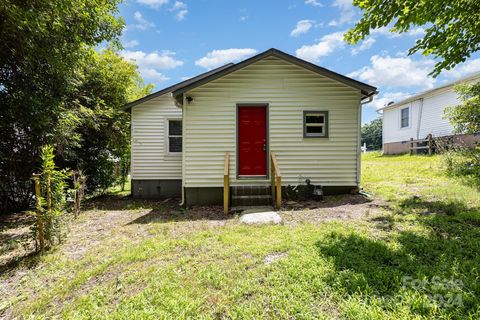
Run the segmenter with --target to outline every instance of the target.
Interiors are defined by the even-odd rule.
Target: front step
[[[233,186],[232,189],[232,207],[240,207],[263,206],[272,206],[272,201],[271,188],[268,186]]]

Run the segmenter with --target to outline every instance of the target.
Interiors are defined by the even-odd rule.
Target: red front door
[[[238,146],[239,176],[267,176],[267,148],[266,107],[264,106],[238,106]]]

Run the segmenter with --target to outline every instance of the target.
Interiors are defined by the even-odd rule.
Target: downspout
[[[185,144],[184,142],[185,138],[185,109],[184,109],[182,104],[179,103],[175,97],[173,97],[173,93],[171,93],[171,96],[174,102],[175,106],[181,109],[182,111],[182,148],[184,148]],[[185,167],[184,169],[185,157],[185,153],[183,149],[182,151],[182,172],[181,193],[181,201],[180,205],[182,208],[185,204],[185,194],[184,181],[185,181],[184,177]],[[184,102],[184,97],[182,94],[182,100],[184,104],[185,100]]]
[[[420,136],[419,138],[421,123],[423,110],[424,98],[420,98],[419,101],[420,101],[419,112],[417,126],[416,135],[416,139],[420,139]]]

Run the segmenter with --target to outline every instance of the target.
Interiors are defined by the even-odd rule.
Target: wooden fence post
[[[38,237],[40,248],[40,252],[43,252],[45,249],[44,225],[43,220],[42,213],[40,209],[41,205],[41,194],[40,187],[39,174],[34,174],[33,177],[35,184],[35,192],[36,200],[37,212],[36,212],[38,228]]]
[[[432,134],[429,134],[428,137],[428,154],[431,155],[432,155],[433,142],[432,139]]]

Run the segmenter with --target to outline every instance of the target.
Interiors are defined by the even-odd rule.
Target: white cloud
[[[168,80],[169,80],[169,78],[163,74],[152,68],[139,68],[140,73],[141,73],[143,78],[146,78],[152,80],[156,82],[162,82]]]
[[[311,29],[314,24],[314,21],[310,20],[301,20],[299,21],[298,21],[295,28],[291,31],[290,35],[293,37],[297,37],[302,34],[307,32]]]
[[[305,45],[300,48],[296,50],[296,56],[300,58],[311,62],[318,63],[321,57],[327,56],[335,50],[344,46],[343,36],[343,32],[338,32],[329,34],[322,37],[318,43],[313,45]]]
[[[407,33],[407,35],[412,36],[422,36],[426,34],[426,33],[425,29],[421,27],[416,27],[418,28],[410,29]]]
[[[364,51],[370,48],[376,42],[375,38],[371,37],[363,41],[360,46],[356,47],[352,49],[352,55],[357,55],[359,52]]]
[[[399,87],[419,87],[425,89],[429,89],[433,87],[436,80],[428,75],[431,71],[434,64],[433,60],[428,59],[420,61],[415,61],[408,57],[395,57],[375,55],[371,57],[371,66],[367,66],[351,73],[347,76],[356,78],[360,80],[376,86]]]
[[[355,12],[352,0],[334,0],[332,6],[335,7],[339,8],[340,12],[340,18],[329,22],[329,26],[340,26],[349,23],[353,22],[353,20],[355,16]]]
[[[136,28],[141,30],[145,30],[154,27],[155,25],[154,23],[149,21],[144,18],[142,14],[138,11],[137,10],[134,14],[134,18],[137,23],[133,26]]]
[[[240,9],[240,16],[239,20],[243,22],[247,20],[248,20],[249,16],[248,14],[248,10],[244,8],[242,9]]]
[[[136,40],[131,40],[129,41],[125,41],[122,43],[123,47],[129,49],[127,48],[132,48],[138,46],[139,44],[140,43]]]
[[[384,107],[384,106],[393,101],[394,102],[398,102],[409,97],[411,94],[404,92],[385,92],[385,93],[378,96],[375,96],[372,102],[365,105],[377,109]]]
[[[186,9],[187,7],[188,6],[184,3],[180,1],[177,1],[174,3],[174,7],[173,5],[172,10],[177,10]]]
[[[179,21],[180,21],[184,20],[188,12],[188,10],[182,10],[178,12],[177,12],[175,16],[175,18]]]
[[[230,62],[236,62],[255,54],[257,50],[249,48],[230,48],[232,49],[219,50],[215,50],[208,52],[206,56],[199,59],[195,61],[195,65],[203,67],[207,69],[212,69],[220,66]]]
[[[139,68],[148,68],[169,69],[173,69],[184,64],[184,62],[180,60],[174,58],[175,53],[170,51],[164,51],[161,53],[156,52],[146,53],[142,51],[130,51],[126,50],[121,52],[121,54],[124,58],[128,60],[135,61]]]
[[[371,31],[371,35],[380,35],[385,36],[388,38],[397,38],[405,35],[408,36],[423,36],[426,32],[424,28],[420,27],[414,28],[404,33],[398,33],[392,32],[390,27],[380,27],[382,28],[375,29]]]
[[[305,0],[305,4],[319,7],[323,7],[323,4],[321,3],[317,0]]]
[[[187,14],[188,14],[188,8],[186,4],[184,2],[180,1],[175,1],[173,7],[169,10],[175,12],[175,18],[177,21],[181,21],[185,19]]]
[[[119,52],[125,59],[133,62],[137,65],[139,70],[143,77],[157,82],[161,82],[170,79],[162,73],[156,69],[172,69],[184,65],[183,61],[178,60],[174,58],[175,53],[170,51],[164,51],[160,53],[156,52],[146,53],[142,51],[133,51],[126,50]]]
[[[149,6],[153,8],[158,8],[164,5],[165,4],[167,4],[169,0],[137,0],[138,3],[143,4]]]
[[[472,73],[479,72],[480,70],[480,58],[478,58],[460,64],[455,67],[454,69],[450,70],[446,70],[442,72],[442,75],[444,75],[455,79],[463,77],[468,75]]]

